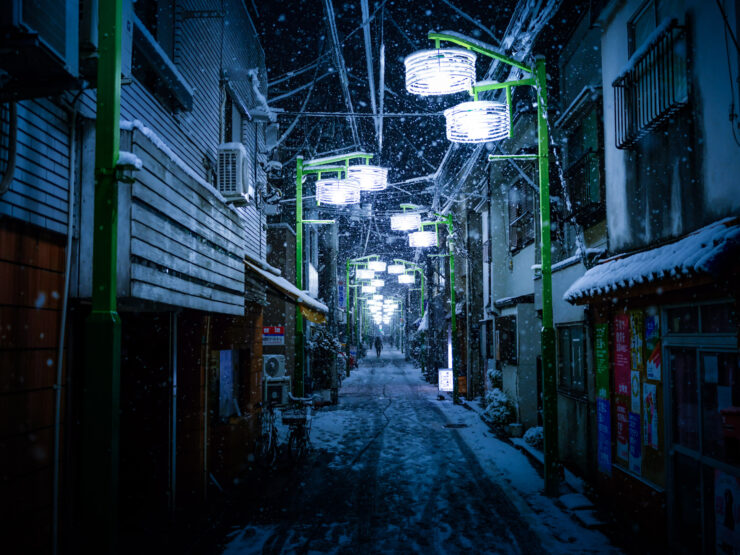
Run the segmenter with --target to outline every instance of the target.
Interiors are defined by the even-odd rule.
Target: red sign
[[[284,326],[269,326],[267,327],[263,327],[263,335],[284,335]]]
[[[615,390],[616,394],[621,395],[629,396],[630,392],[631,354],[630,333],[629,316],[626,314],[616,314],[614,317],[614,372]]]
[[[284,326],[267,326],[263,327],[262,340],[263,345],[284,345]]]

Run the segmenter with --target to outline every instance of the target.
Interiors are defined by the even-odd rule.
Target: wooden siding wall
[[[251,110],[259,106],[248,70],[258,69],[261,93],[266,95],[266,73],[264,55],[255,32],[242,3],[237,0],[226,0],[223,4],[229,20],[217,17],[198,17],[191,14],[193,10],[221,10],[221,2],[216,0],[188,0],[179,3],[176,14],[174,62],[186,81],[194,90],[192,111],[174,113],[134,78],[130,84],[122,86],[121,103],[121,120],[138,120],[151,129],[198,175],[209,182],[213,180],[205,165],[215,167],[217,147],[221,142],[222,105],[225,93],[221,83],[222,68],[242,103]],[[239,209],[246,217],[244,225],[248,233],[246,252],[255,258],[265,259],[264,217],[254,205]],[[257,135],[256,143],[264,146],[264,125],[246,121],[242,133],[245,141],[247,128],[252,127]],[[95,91],[88,91],[83,96],[85,113],[92,117],[95,112]],[[219,58],[223,33],[223,59]]]
[[[45,229],[66,234],[68,204],[69,138],[68,114],[64,108],[48,99],[20,101],[17,105],[18,122],[17,135],[17,154],[15,175],[8,192],[0,198],[0,215],[4,215],[39,226]],[[9,112],[3,104],[2,115],[2,144],[0,148],[0,170],[4,175],[8,155],[7,132],[9,124]]]
[[[143,162],[144,168],[136,173],[136,180],[130,188],[130,228],[121,230],[129,233],[130,279],[129,295],[134,298],[156,301],[200,310],[233,314],[244,314],[244,270],[243,257],[245,241],[245,228],[243,219],[169,160],[139,131],[133,131],[133,151]]]
[[[0,333],[0,493],[0,521],[3,525],[3,545],[8,553],[15,552],[14,545],[24,552],[49,552],[52,508],[52,476],[54,413],[54,389],[64,270],[64,243],[60,236],[35,227],[5,218],[0,218]],[[62,384],[66,383],[66,369]]]

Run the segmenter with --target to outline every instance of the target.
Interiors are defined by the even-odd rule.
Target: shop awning
[[[247,270],[264,282],[271,290],[285,297],[288,301],[298,305],[303,316],[310,321],[315,323],[322,324],[326,322],[326,315],[328,312],[328,307],[312,297],[306,292],[300,290],[286,279],[260,267],[250,261],[245,259],[245,263]]]
[[[633,254],[613,257],[590,269],[564,293],[563,299],[573,304],[585,304],[595,297],[607,296],[612,297],[616,293],[625,293],[641,285],[659,286],[666,290],[684,287],[689,279],[701,284],[701,277],[713,279],[730,274],[740,259],[740,218],[730,217],[713,223],[693,232],[678,240],[658,247]]]

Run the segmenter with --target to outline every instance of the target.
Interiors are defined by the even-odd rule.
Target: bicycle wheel
[[[305,434],[301,429],[293,429],[289,437],[288,446],[289,454],[292,460],[296,462],[302,460],[305,456],[307,452],[307,446]]]

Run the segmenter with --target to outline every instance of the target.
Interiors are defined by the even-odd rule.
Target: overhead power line
[[[372,118],[379,117],[386,118],[390,117],[394,118],[413,117],[444,117],[444,112],[404,112],[394,113],[386,112],[377,116],[373,113],[343,112],[300,112],[282,111],[277,113],[277,116],[290,116],[323,117],[352,118]]]

